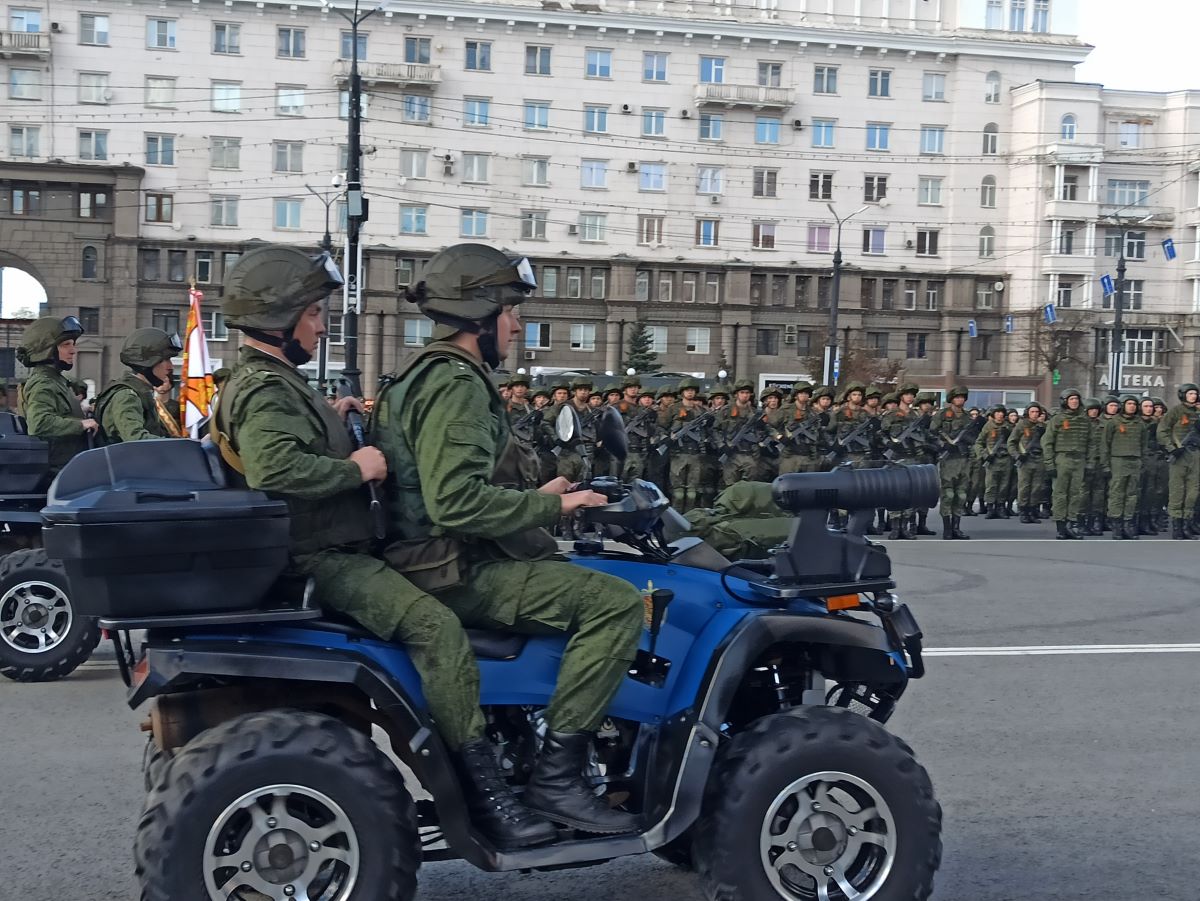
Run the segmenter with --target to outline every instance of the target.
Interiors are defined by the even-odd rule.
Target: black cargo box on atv
[[[258,610],[287,564],[289,521],[286,505],[259,492],[228,487],[217,458],[196,441],[180,439],[125,443],[84,452],[70,461],[52,484],[43,515],[43,541],[47,554],[64,562],[77,614],[107,618],[168,617],[198,613]]]
[[[14,412],[0,412],[0,495],[11,495],[36,493],[45,489],[48,480],[49,464],[48,460],[49,448],[46,442],[28,434],[24,420]]]

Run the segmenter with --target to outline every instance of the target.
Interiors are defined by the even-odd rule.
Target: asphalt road
[[[967,519],[973,542],[908,541],[891,545],[902,594],[923,625],[931,652],[928,678],[913,685],[889,727],[910,742],[931,775],[945,810],[945,857],[934,897],[948,901],[995,901],[1173,899],[1192,901],[1199,896],[1193,828],[1200,800],[1195,748],[1200,736],[1200,699],[1190,690],[1200,655],[1158,646],[1200,643],[1196,545],[1179,542],[1054,542],[1050,527]],[[99,658],[61,684],[0,686],[0,898],[16,901],[132,901],[136,896],[130,849],[141,798],[141,735],[111,663]],[[557,901],[564,897],[700,897],[692,878],[648,856],[582,870],[530,875],[490,875],[450,862],[423,869],[421,899],[516,896],[526,901]]]

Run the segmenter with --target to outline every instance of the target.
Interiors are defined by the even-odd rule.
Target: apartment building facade
[[[647,325],[664,368],[713,376],[721,364],[759,379],[811,375],[826,338],[838,217],[845,263],[839,307],[840,341],[902,364],[907,373],[937,388],[960,378],[1000,399],[1025,400],[1049,371],[1035,350],[1046,342],[1033,313],[1062,292],[1063,276],[1089,274],[1032,249],[1069,233],[1042,184],[1053,165],[1068,185],[1068,156],[1056,157],[1055,91],[1100,90],[1072,84],[1074,66],[1089,50],[1078,39],[1075,0],[761,0],[757,4],[661,2],[390,3],[360,24],[356,38],[364,84],[363,182],[370,201],[360,353],[366,386],[424,344],[430,327],[402,297],[430,253],[461,240],[484,240],[536,261],[542,289],[523,309],[525,331],[508,368],[618,370],[632,328]],[[346,217],[335,182],[346,169],[347,77],[355,35],[338,12],[318,3],[133,2],[107,8],[89,3],[11,6],[2,42],[9,102],[0,227],[34,231],[53,214],[16,205],[41,166],[135,177],[106,214],[121,219],[122,253],[98,245],[96,267],[86,270],[78,239],[52,250],[93,276],[51,286],[50,310],[99,307],[97,347],[112,348],[135,325],[181,326],[188,280],[204,289],[213,356],[228,363],[237,340],[224,327],[217,303],[225,270],[252,240],[318,244],[328,223],[337,247]],[[1069,377],[1095,376],[1091,363],[1074,372],[1074,348],[1061,361]],[[98,361],[97,378],[112,375],[112,351]],[[1085,187],[1108,191],[1103,172]]]

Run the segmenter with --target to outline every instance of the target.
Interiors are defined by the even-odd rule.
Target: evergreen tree
[[[652,336],[644,323],[638,322],[635,326],[629,338],[625,364],[625,368],[633,368],[638,374],[651,374],[661,370],[661,364],[657,362],[657,355],[652,349]]]

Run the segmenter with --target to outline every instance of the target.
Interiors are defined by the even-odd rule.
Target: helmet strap
[[[257,329],[243,326],[240,330],[250,337],[261,342],[281,349],[285,358],[294,366],[299,367],[304,365],[312,359],[312,355],[294,338],[294,328],[290,327],[285,330],[282,337]]]
[[[132,366],[128,367],[135,373],[143,377],[153,388],[157,388],[163,384],[163,380],[157,377],[154,373],[152,367],[136,366]]]
[[[497,336],[497,324],[499,311],[482,322],[478,335],[478,345],[481,357],[490,368],[495,369],[500,365],[500,360]]]

